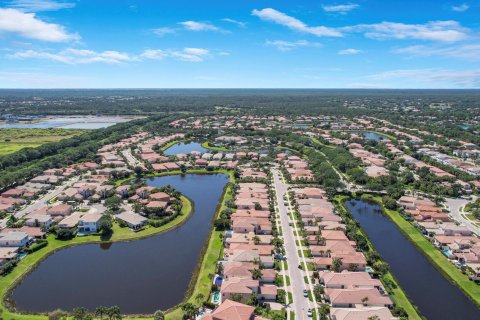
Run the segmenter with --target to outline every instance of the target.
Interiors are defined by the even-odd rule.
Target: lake
[[[55,117],[43,118],[33,122],[0,123],[0,128],[36,128],[41,129],[52,128],[75,129],[96,129],[105,128],[116,124],[130,121],[134,119],[134,117],[96,116],[80,116],[78,117]]]
[[[476,320],[480,319],[480,311],[470,299],[457,287],[448,281],[428,260],[401,232],[389,218],[383,214],[380,207],[362,200],[351,200],[344,203],[365,231],[377,251],[386,262],[390,265],[392,274],[397,278],[399,284],[404,290],[413,303],[419,307],[421,313],[428,319],[449,319]]]
[[[11,298],[19,310],[36,311],[50,311],[56,309],[71,310],[76,307],[83,307],[92,310],[101,305],[107,306],[118,305],[124,314],[150,314],[159,309],[165,310],[178,304],[182,301],[187,290],[193,272],[199,260],[202,249],[209,235],[215,210],[229,177],[223,174],[202,175],[188,174],[157,177],[148,180],[148,185],[158,187],[171,184],[179,191],[194,201],[194,213],[187,222],[175,229],[145,239],[110,244],[87,244],[64,249],[48,257],[14,289]]]
[[[192,152],[193,151],[197,151],[203,153],[205,153],[209,151],[209,150],[201,146],[201,144],[196,142],[187,142],[185,143],[181,142],[173,145],[167,149],[163,152],[166,155],[173,156],[177,154],[188,154]]]
[[[372,132],[363,132],[362,134],[365,139],[369,140],[380,141],[385,139],[385,137],[379,134]]]

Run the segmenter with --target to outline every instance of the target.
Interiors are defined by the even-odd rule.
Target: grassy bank
[[[102,240],[100,235],[93,235],[81,237],[77,237],[71,240],[66,241],[58,240],[52,235],[48,235],[48,246],[40,250],[28,255],[20,261],[13,271],[4,277],[0,277],[0,294],[2,297],[2,304],[0,308],[2,320],[21,320],[34,319],[43,320],[48,318],[44,315],[21,314],[11,311],[6,308],[6,304],[10,290],[25,276],[34,269],[36,265],[49,256],[59,250],[67,248],[72,246],[89,243],[114,242],[136,240],[147,237],[167,231],[180,225],[185,222],[192,213],[193,203],[186,197],[182,195],[182,211],[175,219],[164,225],[157,228],[148,226],[143,231],[135,232],[127,228],[120,228],[116,222],[114,224],[112,237],[106,241]]]
[[[191,287],[187,293],[187,296],[184,302],[188,302],[198,306],[201,304],[195,298],[198,294],[202,294],[205,298],[209,297],[212,282],[211,275],[215,274],[217,261],[223,251],[222,234],[224,232],[213,229],[205,248],[202,260],[191,281]],[[226,207],[226,202],[233,199],[234,196],[229,186],[227,186],[224,191],[221,201],[217,207],[215,217],[216,219]],[[179,306],[167,312],[166,320],[178,320],[182,319],[183,313]],[[233,174],[231,171],[220,170],[214,172],[228,174],[230,182],[234,182]]]
[[[34,148],[46,143],[59,141],[63,139],[66,139],[85,132],[81,130],[63,129],[58,129],[54,128],[48,129],[35,129],[13,128],[6,129],[0,129],[0,156],[9,154],[28,147]]]
[[[422,318],[417,311],[415,307],[408,298],[406,294],[400,286],[395,278],[391,273],[392,272],[388,272],[384,275],[384,279],[391,281],[395,286],[390,289],[390,293],[392,298],[397,306],[402,307],[407,313],[410,320],[421,320]],[[336,196],[335,200],[340,207],[344,210],[348,211],[344,203],[346,201],[351,198],[347,196]],[[360,231],[367,241],[369,247],[375,250],[375,248],[369,239],[367,234],[361,228]]]
[[[207,149],[215,151],[234,151],[225,147],[223,147],[211,146],[208,141],[202,143],[201,146]]]
[[[476,284],[465,275],[454,265],[431,243],[424,236],[420,231],[413,226],[410,222],[406,221],[398,211],[386,209],[382,204],[381,197],[369,195],[364,195],[364,198],[375,201],[377,203],[382,207],[384,212],[397,226],[400,230],[431,262],[444,276],[456,285],[478,306],[480,306],[480,286]]]

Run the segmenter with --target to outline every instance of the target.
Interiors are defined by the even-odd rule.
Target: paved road
[[[72,186],[74,183],[78,182],[79,178],[80,177],[76,176],[68,180],[67,180],[60,185],[55,188],[50,190],[42,197],[36,200],[32,203],[19,211],[14,213],[14,216],[18,219],[22,218],[33,211],[40,209],[48,204],[48,201],[56,197],[61,193],[67,188]],[[0,221],[0,228],[4,229],[9,218],[5,218]]]
[[[465,225],[470,230],[478,235],[480,235],[480,228],[473,224],[471,220],[464,218],[461,212],[463,208],[468,202],[475,201],[475,199],[471,200],[468,200],[460,198],[446,198],[445,204],[450,210],[450,214],[453,218],[454,219]]]
[[[285,206],[283,197],[287,191],[287,187],[283,182],[277,169],[273,169],[273,174],[274,184],[280,217],[280,220],[283,232],[283,237],[287,260],[288,269],[291,285],[291,289],[293,296],[293,302],[292,306],[295,314],[295,319],[307,319],[307,310],[313,306],[309,299],[303,296],[303,290],[310,289],[304,280],[305,272],[298,268],[302,261],[298,254],[298,249],[296,245],[293,231],[293,227],[289,225],[289,220],[287,207]]]
[[[127,161],[128,165],[129,165],[133,168],[137,166],[143,167],[144,166],[142,162],[132,155],[130,147],[121,151],[122,155],[124,156]]]

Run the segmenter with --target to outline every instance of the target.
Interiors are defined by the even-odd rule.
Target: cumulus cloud
[[[271,8],[266,8],[261,10],[253,10],[252,15],[256,16],[263,20],[275,23],[286,27],[294,31],[306,33],[321,37],[341,37],[348,33],[362,33],[366,37],[379,40],[394,39],[402,40],[407,39],[446,42],[454,42],[466,39],[468,36],[469,29],[463,27],[456,21],[446,20],[448,21],[432,21],[422,24],[410,24],[384,21],[384,22],[372,24],[361,24],[336,28],[332,28],[324,26],[309,26],[300,20],[296,18]]]
[[[298,47],[318,47],[321,45],[318,43],[313,43],[306,40],[291,41],[277,40],[267,40],[265,44],[269,46],[272,46],[276,48],[281,51],[289,51]]]
[[[51,11],[55,11],[63,9],[67,9],[75,7],[75,3],[71,2],[62,1],[46,0],[14,0],[6,4],[10,7],[15,8],[23,11],[30,12]]]
[[[159,27],[161,28],[152,29],[152,31],[155,35],[160,36],[164,36],[164,35],[176,33],[177,30],[173,28],[167,27]]]
[[[98,52],[89,50],[69,48],[58,52],[42,51],[29,50],[19,51],[6,56],[13,59],[45,59],[72,65],[79,64],[101,63],[116,64],[132,62],[136,62],[144,60],[161,60],[167,58],[171,58],[177,60],[192,62],[201,62],[207,57],[211,55],[209,49],[188,47],[181,50],[169,49],[147,49],[138,55],[115,51],[106,51]]]
[[[346,14],[351,11],[359,7],[359,5],[357,4],[345,4],[341,5],[325,5],[321,7],[325,10],[324,11],[331,13]]]
[[[410,24],[390,22],[385,22],[374,24],[361,24],[349,27],[341,28],[345,32],[357,32],[364,33],[365,36],[369,38],[381,40],[390,39],[409,39],[424,40],[444,42],[454,42],[466,39],[468,30],[455,21],[432,21],[424,24]]]
[[[222,21],[231,23],[235,24],[240,27],[244,28],[246,27],[246,23],[244,22],[229,18],[225,18],[223,19],[222,20]]]
[[[464,12],[468,10],[470,8],[468,4],[464,3],[463,4],[456,6],[452,6],[451,9],[456,12]]]
[[[350,48],[349,49],[345,49],[338,51],[338,54],[343,55],[355,55],[363,52],[362,50]]]
[[[77,40],[80,38],[78,34],[71,34],[66,31],[64,26],[57,24],[45,22],[36,17],[35,13],[26,13],[18,9],[4,8],[0,8],[0,33],[11,33],[19,35],[25,38],[51,42],[60,42],[72,40]]]
[[[221,31],[221,29],[209,23],[203,22],[194,21],[190,20],[190,21],[179,22],[179,24],[183,26],[186,29],[192,31]]]
[[[463,45],[442,47],[419,45],[412,46],[401,48],[394,50],[395,53],[402,54],[406,54],[412,56],[421,56],[425,57],[436,56],[445,57],[464,60],[480,60],[480,44],[465,44]]]
[[[32,59],[30,58],[51,60],[68,64],[78,64],[101,63],[117,64],[124,62],[128,62],[137,60],[137,58],[126,53],[115,51],[109,51],[97,52],[90,50],[69,48],[58,52],[54,52],[29,50],[21,51],[8,55],[9,58],[22,59]]]
[[[433,87],[466,87],[464,88],[477,87],[480,85],[480,70],[462,70],[440,69],[400,69],[396,70],[392,70],[368,76],[367,78],[375,80],[383,80],[400,79],[412,82],[410,83],[420,82]]]
[[[264,8],[266,9],[259,10],[255,9],[252,11],[252,15],[256,16],[265,21],[269,21],[286,27],[290,29],[295,31],[300,32],[311,34],[320,37],[341,37],[342,33],[336,29],[330,28],[323,26],[316,26],[312,27],[307,25],[303,22],[296,18],[271,8]]]

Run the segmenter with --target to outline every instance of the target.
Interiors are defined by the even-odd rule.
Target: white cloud
[[[35,13],[26,13],[16,9],[0,8],[0,33],[14,33],[26,38],[52,42],[59,42],[71,40],[78,40],[80,37],[76,34],[69,34],[64,27],[58,24],[44,22],[36,17]]]
[[[456,6],[452,6],[451,9],[456,12],[464,12],[468,10],[470,8],[468,4],[464,3],[463,4]]]
[[[324,11],[331,13],[346,14],[352,10],[353,10],[359,7],[359,5],[357,4],[345,4],[341,5],[325,5],[321,7],[325,10]]]
[[[350,48],[348,49],[346,49],[338,51],[338,54],[343,55],[355,55],[363,52],[362,50]]]
[[[101,63],[116,64],[140,61],[145,60],[161,60],[166,58],[170,58],[183,61],[196,62],[204,61],[206,57],[211,55],[209,50],[202,48],[196,48],[191,47],[180,50],[168,49],[164,50],[160,49],[147,49],[138,55],[114,51],[107,51],[99,52],[88,50],[70,48],[57,52],[28,50],[20,51],[7,55],[7,57],[15,59],[45,59],[72,65],[79,64]]]
[[[14,8],[24,11],[29,12],[51,11],[55,11],[63,9],[67,9],[75,7],[75,3],[71,2],[60,1],[48,0],[13,0],[8,3],[8,6]]]
[[[221,31],[221,29],[209,23],[194,21],[186,21],[182,22],[178,23],[183,26],[185,29],[193,31]]]
[[[432,21],[424,24],[409,24],[389,22],[384,22],[376,24],[362,24],[354,26],[341,28],[345,32],[357,32],[364,33],[365,36],[369,38],[381,40],[390,39],[409,39],[424,40],[444,42],[453,42],[462,40],[466,38],[468,30],[455,21]]]
[[[409,83],[413,83],[411,87],[417,87],[413,84],[417,82],[426,84],[427,86],[436,87],[463,87],[467,88],[478,87],[480,86],[480,70],[461,70],[439,69],[400,69],[398,70],[393,70],[367,76],[368,79],[379,80],[383,80],[400,79]]]
[[[96,52],[91,50],[77,49],[70,48],[55,53],[44,51],[39,51],[31,50],[21,51],[8,55],[9,58],[22,59],[32,59],[30,58],[51,60],[68,64],[78,64],[101,63],[116,64],[124,62],[128,62],[137,60],[137,58],[126,53],[122,53],[117,51],[110,51]]]
[[[464,45],[445,47],[440,47],[419,45],[411,46],[394,50],[395,53],[406,54],[412,56],[421,56],[425,57],[436,56],[452,58],[472,61],[476,60],[480,60],[480,44],[464,44]]]
[[[277,24],[282,25],[292,30],[296,31],[310,34],[321,37],[323,36],[328,37],[341,37],[342,33],[336,29],[330,28],[323,26],[318,26],[312,27],[308,26],[303,22],[293,17],[287,15],[274,9],[270,8],[264,8],[266,9],[258,10],[255,9],[252,11],[252,15],[256,16],[263,20],[273,22]]]
[[[159,27],[161,28],[152,29],[152,31],[155,35],[160,36],[164,36],[164,35],[176,33],[176,29],[168,27]]]
[[[223,20],[222,18],[222,21],[231,23],[235,24],[240,27],[244,28],[246,27],[246,23],[241,21],[236,20],[228,18],[224,18]]]
[[[298,47],[317,47],[322,46],[318,43],[313,43],[306,40],[300,40],[292,42],[293,41],[276,40],[270,41],[272,40],[267,40],[265,44],[269,46],[272,46],[276,48],[281,51],[289,51]]]

